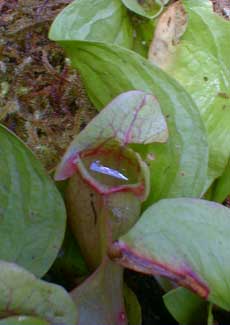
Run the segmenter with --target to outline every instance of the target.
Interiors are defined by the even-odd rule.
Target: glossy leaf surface
[[[148,0],[139,1],[137,0],[122,0],[123,3],[127,8],[135,13],[145,17],[148,18],[152,19],[156,17],[160,14],[163,9],[164,5],[170,0],[152,0],[154,1]]]
[[[55,22],[51,27],[50,32],[51,38],[65,40],[83,40],[115,43],[128,48],[132,48],[133,39],[132,28],[126,10],[120,0],[75,0],[69,5],[56,17]]]
[[[0,176],[1,180],[0,189],[0,259],[16,263],[26,268],[38,276],[42,276],[49,268],[53,262],[61,245],[64,236],[66,216],[65,211],[64,204],[61,196],[53,183],[29,149],[14,135],[0,125]]]

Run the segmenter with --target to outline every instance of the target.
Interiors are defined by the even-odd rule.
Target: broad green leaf
[[[166,118],[169,131],[169,139],[167,144],[151,144],[147,146],[135,146],[135,150],[142,154],[142,158],[146,161],[150,169],[150,176],[151,190],[147,205],[163,197],[190,196],[199,196],[203,190],[206,179],[207,161],[207,146],[206,137],[203,125],[196,107],[188,94],[173,80],[162,71],[134,52],[125,49],[112,44],[105,44],[85,42],[60,42],[66,49],[72,61],[72,65],[79,69],[84,80],[89,96],[95,105],[100,108],[107,104],[113,97],[125,91],[133,89],[141,89],[155,95]]]
[[[122,0],[123,4],[130,10],[134,12],[139,15],[152,19],[158,16],[162,11],[164,7],[164,6],[169,0]]]
[[[163,296],[164,303],[169,311],[179,324],[188,325],[207,324],[207,302],[187,289],[179,287],[170,291]]]
[[[66,218],[64,204],[61,196],[53,183],[29,149],[14,135],[0,125],[0,177],[1,181],[0,186],[0,259],[16,263],[26,268],[38,276],[41,276],[46,273],[55,259],[62,242],[64,235]]]
[[[71,295],[77,306],[79,311],[79,325],[87,325],[91,324],[96,325],[127,325],[123,297],[123,269],[118,265],[105,258],[103,262],[97,270],[82,284],[71,292]]]
[[[159,102],[167,121],[170,136],[167,145],[150,145],[143,150],[143,145],[139,151],[146,160],[150,167],[151,173],[151,193],[148,204],[162,197],[169,196],[198,196],[202,193],[206,176],[207,160],[207,148],[206,137],[202,123],[196,107],[191,99],[183,89],[174,81],[159,69],[154,67],[143,58],[133,52],[120,47],[110,40],[106,40],[98,42],[95,38],[89,41],[85,38],[79,38],[75,41],[71,41],[72,37],[63,37],[61,33],[55,33],[56,26],[60,25],[58,17],[54,22],[49,35],[51,39],[57,41],[66,49],[74,67],[80,71],[90,98],[96,107],[100,109],[106,105],[116,96],[126,91],[136,89],[142,90],[153,94]],[[62,21],[61,27],[65,27],[67,33],[67,19]],[[114,29],[119,27],[114,23]]]
[[[16,314],[37,317],[48,321],[53,324],[76,325],[77,321],[77,310],[71,298],[65,290],[61,287],[38,279],[32,274],[15,264],[2,261],[0,263],[0,290],[1,294],[0,299],[0,318],[5,318]]]
[[[172,39],[168,38],[162,49],[162,45],[165,40],[165,36],[169,31],[173,22],[170,12],[170,9],[160,18],[150,54],[150,59],[157,64],[183,85],[190,95],[191,94],[199,109],[207,131],[210,151],[208,180],[206,188],[218,177],[222,174],[230,155],[230,72],[229,47],[225,45],[230,36],[230,24],[222,18],[213,13],[211,1],[205,0],[182,0],[189,18],[187,28],[184,34],[179,41],[174,42],[174,46],[170,46]],[[167,27],[166,20],[166,16],[171,21],[171,25]],[[180,11],[174,16],[178,18]]]
[[[160,275],[167,277],[179,285],[190,289],[202,297],[219,306],[226,310],[230,310],[230,282],[229,278],[230,258],[230,242],[229,238],[230,226],[230,209],[216,203],[197,199],[177,198],[179,199],[168,199],[162,200],[147,209],[133,228],[114,245],[119,261],[123,265],[145,273]]]
[[[0,319],[0,324],[3,325],[51,325],[51,323],[44,320],[40,319],[36,317],[24,316],[10,316],[12,317],[5,318],[1,320]]]
[[[56,17],[55,22],[51,27],[50,32],[50,37],[54,39],[70,40],[83,40],[115,43],[128,48],[132,48],[133,38],[133,31],[126,10],[120,0],[76,0],[72,2]]]
[[[82,132],[76,136],[67,151],[56,173],[55,177],[57,180],[64,179],[73,175],[77,167],[74,167],[78,156],[85,151],[90,149],[94,149],[113,139],[118,141],[119,144],[124,147],[130,144],[147,144],[155,142],[167,142],[168,133],[167,126],[159,104],[155,97],[142,91],[131,91],[122,94],[117,97],[100,112],[86,127]],[[110,150],[114,144],[111,144],[106,151]],[[107,157],[107,162],[110,157]]]
[[[129,324],[132,325],[141,325],[142,323],[141,307],[135,294],[126,284],[124,287],[124,295],[125,307]]]
[[[214,182],[212,191],[211,200],[218,202],[223,203],[226,198],[230,195],[230,160],[229,160],[227,165],[222,176]]]

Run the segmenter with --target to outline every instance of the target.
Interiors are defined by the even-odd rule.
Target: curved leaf
[[[0,177],[1,181],[0,186],[0,259],[16,263],[26,268],[38,276],[42,276],[49,269],[55,258],[61,245],[64,235],[66,218],[64,204],[61,196],[52,181],[46,174],[41,165],[36,159],[28,148],[14,135],[0,125]]]
[[[149,194],[149,174],[148,167],[128,145],[133,143],[146,144],[157,141],[162,142],[167,141],[167,126],[158,103],[152,95],[139,91],[131,91],[122,94],[116,98],[88,124],[84,130],[77,135],[67,151],[56,173],[56,180],[70,178],[66,191],[66,202],[70,224],[73,232],[77,239],[88,265],[94,270],[101,262],[107,247],[107,237],[111,237],[109,241],[117,238],[130,229],[140,215],[140,204]],[[110,235],[106,236],[109,231]]]
[[[202,123],[196,107],[191,99],[181,87],[158,68],[154,67],[143,58],[133,52],[118,46],[110,40],[96,42],[97,39],[90,40],[79,38],[79,40],[71,41],[72,37],[62,37],[61,33],[55,33],[55,29],[59,24],[58,17],[53,23],[49,35],[51,39],[57,41],[66,49],[74,67],[80,71],[84,81],[90,98],[96,107],[100,109],[106,105],[116,96],[128,90],[137,89],[152,93],[158,100],[166,118],[170,136],[169,141],[166,145],[150,145],[143,150],[143,148],[137,148],[149,165],[151,173],[151,192],[147,205],[160,198],[168,196],[199,196],[203,191],[206,176],[207,160],[207,148],[206,137]],[[62,21],[62,27],[67,25],[67,19]],[[114,29],[119,27],[114,23]],[[101,13],[96,11],[95,15]]]
[[[79,243],[83,255],[87,263],[91,270],[95,270],[100,265],[107,250],[108,242],[110,243],[112,239],[116,239],[127,231],[133,226],[140,216],[141,208],[141,204],[136,195],[129,191],[123,191],[105,195],[99,193],[91,186],[87,184],[82,176],[76,173],[69,181],[66,193],[66,203],[68,212],[69,222],[72,230]]]
[[[226,198],[230,195],[230,158],[228,162],[228,163],[221,177],[216,180],[213,185],[211,198],[210,199],[217,202],[223,203]]]
[[[140,325],[142,324],[142,320],[141,307],[135,294],[126,284],[124,287],[124,295],[125,307],[129,324],[134,325]]]
[[[18,314],[30,316],[36,316],[42,319],[44,319],[53,324],[76,325],[77,321],[77,310],[71,298],[68,294],[62,287],[36,279],[34,275],[15,264],[0,261],[0,290],[1,294],[0,301],[0,318],[6,318],[12,315]]]
[[[230,282],[229,278],[230,260],[230,242],[229,238],[230,226],[230,209],[219,204],[207,201],[195,199],[178,198],[162,200],[147,209],[133,228],[115,244],[115,248],[118,252],[119,260],[122,265],[147,273],[165,276],[180,285],[189,288],[202,297],[207,299],[211,302],[227,310],[230,310]]]
[[[89,40],[115,43],[128,48],[132,48],[133,38],[133,31],[126,11],[120,0],[77,0],[72,2],[56,17],[55,22],[51,27],[50,34],[53,39],[72,40]]]
[[[137,14],[145,17],[151,19],[156,18],[162,11],[164,7],[164,5],[170,0],[153,0],[155,1],[147,0],[141,0],[143,1],[135,0],[121,0],[126,7],[130,10]]]
[[[140,89],[154,94],[159,102],[167,121],[170,136],[167,145],[159,145],[155,144],[147,146],[143,153],[143,148],[139,151],[145,159],[149,165],[151,173],[151,192],[147,205],[160,198],[170,196],[199,196],[203,190],[204,184],[206,179],[207,157],[207,147],[206,138],[199,114],[192,100],[181,87],[160,70],[149,63],[138,55],[115,45],[86,42],[74,42],[66,41],[61,43],[66,49],[72,61],[72,65],[80,70],[90,97],[94,104],[98,107],[102,107],[106,104],[115,96],[122,92],[134,89]]]
[[[150,59],[166,71],[183,85],[187,91],[191,94],[199,109],[207,130],[210,151],[209,164],[209,177],[206,188],[213,182],[213,180],[221,175],[226,165],[230,155],[230,74],[229,47],[225,45],[230,36],[230,24],[222,18],[213,13],[211,1],[206,0],[202,1],[196,0],[183,0],[178,7],[179,1],[171,6],[178,6],[177,11],[174,17],[171,14],[170,8],[160,18],[150,53]],[[165,39],[173,23],[173,18],[178,18],[181,14],[181,8],[183,2],[189,18],[187,29],[180,41],[174,42],[174,47],[170,46],[173,39],[169,37]],[[171,21],[171,25],[167,26],[167,21]]]
[[[167,142],[168,132],[165,120],[158,102],[154,96],[141,91],[129,91],[118,96],[109,104],[88,124],[84,130],[77,135],[71,144],[62,160],[62,161],[56,172],[55,178],[58,180],[62,180],[73,175],[77,167],[74,168],[74,160],[85,150],[93,149],[112,139],[117,140],[121,146],[126,146],[129,144],[148,144],[154,142]]]
[[[202,299],[198,296],[184,288],[179,287],[170,291],[163,296],[164,303],[169,311],[179,324],[194,325],[207,323],[207,309],[208,305],[206,301]]]
[[[103,262],[97,270],[84,282],[70,293],[78,308],[79,312],[79,325],[87,325],[91,324],[96,325],[127,325],[127,321],[125,313],[123,297],[123,269],[118,265],[112,262],[106,257]]]

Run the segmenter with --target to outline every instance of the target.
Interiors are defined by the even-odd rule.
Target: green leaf
[[[212,191],[211,200],[214,201],[218,202],[223,203],[226,198],[230,195],[230,159],[221,177],[219,178],[214,182]]]
[[[213,304],[210,303],[208,307],[208,318],[207,325],[215,325],[216,323],[214,319],[213,312]]]
[[[15,264],[6,262],[0,261],[0,290],[1,294],[0,301],[0,318],[6,318],[9,316],[17,314],[38,317],[47,321],[53,324],[76,325],[77,321],[77,310],[71,298],[65,290],[61,287],[38,279],[32,274]]]
[[[117,97],[89,123],[83,131],[77,135],[67,151],[56,173],[56,179],[64,179],[71,176],[66,193],[66,202],[69,214],[69,218],[72,230],[78,241],[88,265],[93,269],[100,264],[107,246],[107,234],[105,224],[109,223],[110,239],[115,239],[130,229],[140,215],[140,204],[149,194],[149,174],[148,167],[132,149],[128,148],[129,144],[147,144],[153,142],[166,142],[168,133],[166,123],[157,100],[152,95],[139,91],[130,91]],[[90,238],[86,235],[90,232]]]
[[[168,135],[167,125],[158,102],[154,96],[141,91],[131,91],[122,94],[117,97],[109,104],[88,124],[84,130],[77,135],[71,144],[62,160],[60,165],[57,170],[55,177],[58,180],[62,180],[73,175],[76,169],[73,161],[84,151],[98,147],[112,139],[117,140],[120,145],[125,147],[130,144],[147,144],[155,142],[166,142]]]
[[[42,276],[48,270],[55,259],[62,242],[64,236],[66,216],[64,204],[62,198],[51,179],[47,176],[40,163],[36,159],[30,150],[14,135],[0,125],[0,177],[1,181],[0,188],[0,259],[16,263],[26,268],[38,276]]]
[[[176,46],[170,47],[172,39],[168,38],[164,47],[167,53],[163,53],[162,43],[169,32],[171,26],[167,27],[165,13],[159,21],[155,38],[150,56],[152,61],[157,64],[173,77],[181,83],[192,96],[199,109],[207,131],[210,152],[209,163],[209,177],[206,188],[218,177],[222,174],[230,155],[230,62],[229,58],[230,52],[226,42],[230,37],[230,24],[222,18],[213,13],[211,1],[206,0],[202,1],[198,0],[182,0],[189,18],[187,29],[182,38],[173,44]],[[168,19],[172,18],[168,9]],[[178,20],[179,10],[175,16]]]
[[[60,284],[66,288],[71,287],[73,283],[77,280],[75,279],[83,276],[87,276],[89,272],[77,242],[68,228],[67,229],[64,241],[62,246],[56,259],[48,273],[47,277],[56,283]]]
[[[52,39],[73,40],[90,40],[115,43],[128,48],[132,48],[133,38],[133,31],[126,11],[120,0],[77,0],[72,2],[56,17],[55,22],[51,27],[49,35]]]
[[[230,311],[230,282],[229,278],[230,258],[230,243],[229,239],[230,225],[230,210],[222,205],[212,202],[195,199],[179,198],[162,200],[147,209],[133,228],[114,245],[119,254],[118,260],[123,266],[132,268],[142,272],[164,276],[175,282],[179,285],[190,289],[202,297],[219,306]]]
[[[49,36],[53,40],[58,41],[67,51],[73,66],[79,70],[83,78],[89,96],[95,106],[100,109],[106,105],[116,96],[128,90],[139,89],[153,94],[159,102],[167,121],[170,137],[166,145],[156,144],[150,145],[143,150],[143,145],[139,151],[150,167],[151,175],[151,192],[147,205],[160,198],[170,196],[199,196],[203,191],[206,179],[207,161],[207,150],[206,135],[196,107],[191,99],[179,85],[159,69],[154,67],[143,58],[133,52],[118,46],[112,41],[107,39],[98,41],[94,38],[89,41],[85,38],[80,37],[75,41],[71,41],[72,37],[65,37],[54,31],[59,24],[58,17],[53,24]],[[69,20],[67,18],[61,22],[61,27],[69,33],[70,28],[66,29]],[[113,28],[118,29],[118,24],[114,23]]]
[[[147,166],[135,152],[127,146],[131,144],[146,145],[154,141],[162,142],[166,141],[168,133],[166,122],[156,99],[151,95],[141,91],[132,91],[122,94],[116,98],[89,123],[82,132],[76,136],[66,153],[56,173],[56,180],[70,178],[66,191],[66,202],[71,228],[79,243],[82,252],[89,266],[93,271],[100,264],[106,252],[108,241],[114,240],[129,230],[135,223],[140,215],[141,201],[145,200],[149,192],[149,171]]]
[[[179,324],[194,325],[201,324],[205,324],[207,320],[207,302],[187,289],[179,287],[179,288],[174,289],[164,295],[163,299],[166,306],[169,311]]]
[[[206,179],[207,161],[207,145],[205,131],[196,107],[190,97],[179,85],[158,68],[153,66],[143,58],[133,52],[114,45],[85,42],[61,42],[67,50],[71,58],[73,66],[79,69],[84,80],[89,96],[95,105],[100,108],[106,104],[115,96],[125,91],[133,89],[140,89],[153,94],[157,99],[166,118],[170,136],[167,144],[152,144],[144,147],[142,146],[134,149],[140,153],[149,166],[151,179],[151,190],[147,205],[163,197],[190,196],[199,196],[203,190]]]
[[[123,295],[123,269],[118,265],[112,262],[106,257],[100,266],[85,282],[71,292],[71,295],[77,306],[79,311],[79,324],[84,325],[88,325],[93,323],[93,325],[127,325],[127,323],[124,306]]]
[[[140,216],[141,208],[141,204],[135,194],[130,191],[132,188],[128,189],[127,186],[125,192],[120,189],[122,191],[104,195],[98,192],[91,184],[87,184],[83,177],[77,173],[69,180],[68,187],[66,193],[66,203],[68,211],[69,221],[72,231],[77,239],[83,255],[90,269],[95,270],[101,263],[107,251],[108,244],[114,239],[116,239],[127,231],[133,226]]]
[[[13,316],[11,317],[5,318],[1,320],[0,319],[0,324],[3,325],[52,325],[46,321],[42,319],[36,318],[38,317],[22,316]]]
[[[133,28],[133,45],[132,50],[137,53],[138,53],[147,59],[149,47],[152,41],[152,39],[156,23],[156,20],[151,20],[143,17],[137,16],[134,14],[129,16],[131,16],[131,21]]]
[[[123,4],[130,10],[134,12],[139,15],[143,16],[147,18],[152,19],[158,16],[162,11],[164,7],[164,5],[170,0],[153,0],[155,1],[147,0],[140,1],[138,0],[122,0]]]
[[[132,325],[141,325],[142,323],[142,319],[141,308],[137,298],[134,292],[126,285],[124,287],[124,295],[125,307],[129,324]]]

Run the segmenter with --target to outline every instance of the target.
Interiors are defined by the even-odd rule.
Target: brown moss
[[[61,48],[47,38],[49,27],[52,21],[61,9],[71,1],[67,0],[1,0],[0,5],[0,117],[1,122],[18,135],[23,141],[29,145],[48,170],[53,170],[72,138],[94,116],[95,112],[86,95],[78,73],[70,67]]]

